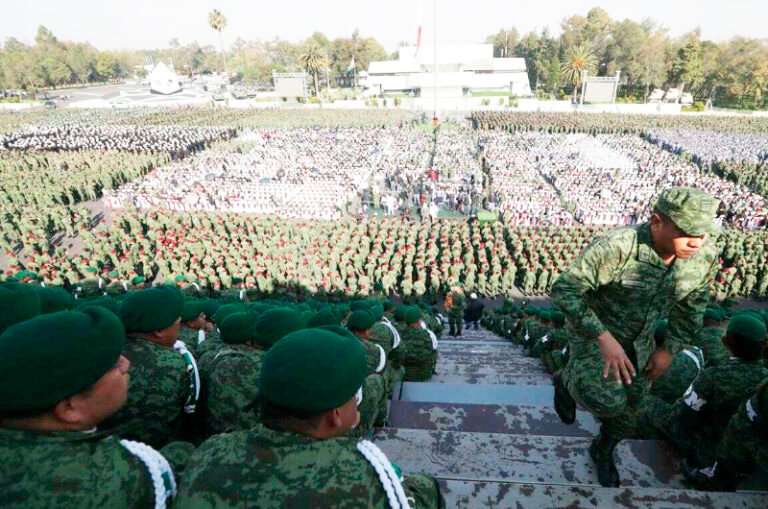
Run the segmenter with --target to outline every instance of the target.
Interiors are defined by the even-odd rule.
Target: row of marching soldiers
[[[641,407],[645,413],[642,423],[644,438],[658,438],[672,441],[683,456],[682,469],[688,483],[693,487],[708,490],[733,491],[745,477],[762,468],[768,474],[768,355],[766,331],[768,312],[751,310],[735,311],[713,302],[706,309],[701,337],[691,339],[690,344],[674,356],[670,368],[652,383],[650,395]],[[519,308],[511,301],[505,301],[502,307],[485,312],[482,322],[484,326],[515,343],[523,346],[529,355],[540,359],[550,373],[555,374],[565,367],[569,358],[568,334],[565,325],[565,316],[559,309],[530,306]],[[656,325],[654,337],[657,345],[664,345],[668,321],[660,320]]]
[[[105,295],[86,300],[74,298],[62,289],[15,282],[0,284],[0,486],[2,507],[218,507],[427,507],[445,506],[437,481],[428,475],[402,473],[371,440],[374,427],[386,425],[387,399],[398,381],[426,381],[434,374],[442,322],[427,306],[397,306],[380,299],[332,303],[322,302],[186,300],[177,288],[163,285],[132,292],[119,300]]]

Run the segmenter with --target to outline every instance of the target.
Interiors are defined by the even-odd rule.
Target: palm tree
[[[300,57],[300,61],[304,68],[312,73],[314,81],[315,95],[319,98],[319,71],[328,67],[329,61],[327,57],[324,53],[321,47],[314,43],[310,42],[304,47],[304,51]]]
[[[569,48],[566,53],[565,60],[561,65],[561,75],[567,84],[573,84],[573,100],[576,101],[579,87],[581,83],[583,71],[593,72],[597,65],[597,58],[589,45],[581,44]]]
[[[227,71],[227,65],[226,56],[224,51],[223,42],[222,31],[227,25],[227,20],[221,11],[217,9],[215,9],[209,13],[208,18],[209,25],[215,30],[219,33],[220,43],[220,47],[224,65],[224,70],[226,74]]]

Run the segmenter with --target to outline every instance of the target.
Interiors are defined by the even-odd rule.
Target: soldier
[[[188,350],[194,353],[197,352],[197,347],[205,341],[207,324],[205,318],[204,309],[205,301],[196,299],[189,299],[185,301],[181,316],[181,326],[178,340],[183,341]]]
[[[703,369],[705,364],[704,354],[699,347],[687,346],[685,348],[673,356],[669,368],[654,381],[651,387],[651,394],[670,404],[674,402],[681,397]],[[665,344],[667,332],[667,320],[659,320],[656,325],[654,336],[654,340],[657,347],[661,347]]]
[[[180,429],[184,415],[194,413],[196,404],[199,398],[200,382],[195,360],[177,338],[180,326],[180,318],[183,308],[183,298],[178,289],[168,286],[158,286],[128,294],[120,307],[120,318],[126,330],[125,356],[131,361],[132,367],[128,401],[122,408],[104,422],[104,428],[114,430],[126,438],[139,439],[153,446],[160,447],[173,440]]]
[[[746,399],[763,379],[768,376],[768,370],[761,363],[766,335],[766,326],[760,319],[746,314],[736,316],[730,320],[724,341],[733,356],[726,364],[706,369],[698,376],[682,397],[671,405],[652,397],[648,416],[650,421],[657,430],[671,440],[685,455],[689,466],[700,467],[710,465],[714,460],[714,450],[731,417],[738,410],[738,405]]]
[[[462,322],[464,314],[465,304],[465,299],[460,287],[456,286],[446,300],[445,308],[448,314],[449,328],[449,335],[453,337],[460,337],[462,334]]]
[[[552,288],[552,299],[565,312],[570,336],[568,365],[555,376],[555,408],[563,423],[574,423],[577,401],[601,420],[601,430],[590,446],[590,455],[597,466],[598,479],[603,487],[619,486],[619,477],[613,458],[613,450],[620,440],[637,434],[651,382],[667,369],[673,355],[679,351],[688,338],[697,337],[700,332],[708,298],[708,289],[718,257],[716,245],[707,242],[715,227],[712,220],[719,203],[705,192],[692,188],[673,187],[663,191],[659,197],[649,222],[615,230],[597,238],[556,281]],[[664,315],[669,316],[669,332],[663,347],[656,350],[652,335],[657,320]]]
[[[175,478],[168,461],[150,446],[97,431],[95,427],[127,401],[130,361],[122,355],[125,343],[125,332],[119,319],[112,313],[100,307],[89,307],[81,311],[65,311],[36,317],[7,329],[0,337],[0,485],[4,505],[33,508],[66,507],[164,507],[175,494]]]
[[[697,345],[704,351],[706,366],[711,367],[725,364],[728,360],[730,356],[722,341],[722,339],[725,334],[725,328],[720,325],[724,318],[722,310],[708,308],[705,312],[703,326]]]
[[[248,429],[258,423],[258,414],[250,405],[258,398],[258,380],[264,351],[261,346],[256,344],[256,316],[247,312],[235,312],[227,316],[223,321],[220,334],[223,345],[205,364],[201,363],[202,378],[205,389],[203,411],[207,430],[211,433]]]
[[[365,352],[359,341],[323,330],[305,329],[288,335],[265,354],[260,377],[261,411],[263,424],[249,430],[219,435],[207,441],[191,459],[185,471],[177,503],[178,508],[217,508],[249,506],[267,509],[284,507],[286,503],[302,506],[350,508],[365,507],[375,508],[406,507],[411,505],[407,499],[411,496],[416,507],[439,507],[444,504],[435,480],[424,475],[406,475],[403,480],[386,457],[374,444],[347,436],[361,419],[357,409],[363,384],[368,372]]]
[[[750,474],[760,467],[764,473],[768,473],[768,379],[764,379],[751,397],[740,404],[738,410],[731,418],[715,450],[715,460],[712,464],[702,468],[690,467],[687,463],[683,463],[683,472],[687,480],[697,488],[720,491],[734,491],[741,475]]]
[[[32,285],[14,282],[8,282],[0,284],[0,309],[2,309],[2,313],[0,313],[0,333],[15,324],[32,318],[40,314],[41,310],[41,299],[39,294]]]
[[[401,366],[397,368],[391,365],[383,347],[371,341],[373,326],[377,323],[376,318],[373,314],[367,311],[358,310],[353,312],[347,320],[347,329],[360,339],[365,349],[369,364],[369,372],[382,375],[386,385],[385,395],[391,395],[395,383],[402,381],[404,374],[404,370]]]
[[[435,370],[437,362],[437,341],[432,339],[430,335],[421,325],[422,314],[418,307],[410,306],[404,312],[403,317],[406,327],[401,333],[402,340],[405,348],[403,364],[405,368],[405,381],[426,381],[430,379]]]
[[[484,305],[478,298],[477,294],[472,293],[468,304],[464,312],[464,319],[467,323],[468,327],[474,324],[474,330],[478,330],[479,326],[479,322],[483,314]]]

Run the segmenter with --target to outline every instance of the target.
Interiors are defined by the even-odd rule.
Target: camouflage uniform
[[[85,431],[33,431],[0,429],[0,487],[3,507],[26,508],[143,508],[155,506],[156,496],[161,500],[169,499],[175,489],[173,473],[160,453],[145,446],[144,451],[167,476],[161,493],[156,493],[147,465],[116,437]]]
[[[401,330],[401,336],[405,350],[405,357],[403,364],[405,367],[405,381],[425,381],[429,380],[434,372],[437,362],[438,352],[427,331],[420,328],[407,327]]]
[[[154,447],[161,447],[174,439],[180,428],[184,414],[184,406],[190,395],[190,385],[186,362],[178,352],[141,338],[129,336],[126,340],[126,350],[124,354],[131,362],[130,380],[127,403],[103,423],[100,428],[113,430],[122,437],[144,442]]]
[[[658,319],[669,313],[669,332],[664,347],[674,355],[681,350],[686,338],[697,337],[701,329],[705,309],[709,299],[708,286],[719,253],[714,243],[707,243],[691,259],[679,259],[669,267],[664,264],[654,249],[648,222],[637,226],[617,229],[598,237],[555,282],[552,288],[552,299],[566,313],[569,335],[569,361],[562,373],[563,383],[575,399],[601,420],[600,451],[608,454],[622,438],[630,438],[636,434],[650,385],[643,376],[643,371],[654,349],[653,333]],[[602,373],[604,363],[596,337],[609,330],[633,363],[638,375],[629,386],[617,384],[613,377],[603,378]]]
[[[702,370],[704,366],[704,356],[700,348],[696,347],[688,347],[674,355],[671,363],[668,369],[653,381],[651,388],[651,394],[670,404],[682,397],[686,390],[696,378]]]
[[[263,509],[293,507],[374,508],[390,508],[385,484],[392,493],[397,489],[384,473],[383,468],[390,468],[383,453],[375,463],[381,470],[380,474],[362,451],[377,450],[372,443],[351,438],[335,438],[320,440],[290,432],[276,431],[260,425],[253,429],[216,436],[201,446],[189,462],[183,476],[176,508],[195,508],[258,507]],[[435,479],[421,475],[407,475],[403,483],[405,495],[416,499],[415,507],[438,507],[440,497]]]
[[[698,346],[704,351],[704,356],[707,367],[712,367],[725,364],[731,356],[722,341],[722,339],[725,334],[725,329],[721,327],[704,327],[699,337]]]
[[[245,409],[258,398],[258,382],[263,352],[252,347],[240,344],[225,345],[204,362],[200,363],[205,388],[204,414],[207,429],[214,433],[236,430],[249,429],[259,422],[256,409]]]
[[[683,397],[670,406],[657,398],[652,398],[649,413],[650,420],[655,428],[668,437],[690,458],[699,466],[708,465],[714,461],[715,448],[732,415],[737,411],[738,405],[748,398],[762,380],[768,376],[768,371],[760,361],[747,362],[741,359],[733,358],[724,365],[706,369],[702,372],[685,393]]]
[[[465,298],[461,293],[454,292],[452,306],[448,311],[449,331],[449,335],[454,336],[461,336],[462,332],[463,319],[465,306]]]

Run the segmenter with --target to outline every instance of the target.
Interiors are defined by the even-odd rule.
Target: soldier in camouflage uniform
[[[724,314],[722,310],[708,308],[705,312],[703,327],[698,343],[703,351],[707,367],[719,366],[725,364],[731,356],[723,344],[722,339],[725,334],[725,329],[721,324],[724,320]]]
[[[448,314],[449,328],[449,335],[453,337],[460,337],[462,334],[462,328],[464,312],[466,305],[464,294],[459,287],[455,287],[450,295],[450,299],[448,300],[446,310]]]
[[[130,293],[121,305],[120,316],[127,333],[125,353],[132,366],[128,401],[121,409],[103,423],[103,428],[113,430],[127,438],[141,440],[155,447],[161,447],[174,439],[181,428],[185,414],[194,413],[200,390],[199,372],[194,358],[177,338],[180,326],[180,318],[183,307],[183,298],[178,289],[166,285]]]
[[[402,330],[401,335],[404,347],[404,357],[403,364],[405,368],[405,381],[426,381],[430,379],[435,370],[438,355],[437,346],[437,341],[430,336],[429,332],[422,327],[420,309],[414,306],[407,308],[404,312],[404,321],[408,326]]]
[[[763,321],[753,316],[744,314],[730,319],[725,340],[726,344],[733,356],[726,364],[706,369],[696,379],[681,398],[671,405],[656,398],[651,398],[649,418],[654,427],[672,441],[685,455],[689,465],[697,467],[710,465],[714,460],[715,448],[731,417],[742,403],[768,374],[768,370],[761,364],[766,336],[766,327]]]
[[[697,468],[684,464],[683,472],[687,480],[697,488],[720,491],[734,491],[741,475],[747,475],[760,468],[764,474],[768,473],[768,379],[764,379],[750,398],[740,404],[737,411],[730,420],[715,450],[715,462],[705,467]]]
[[[348,437],[360,418],[357,408],[368,369],[364,349],[358,340],[320,329],[307,329],[287,335],[265,354],[260,379],[262,425],[250,430],[219,435],[206,442],[191,459],[185,470],[177,503],[178,508],[220,508],[250,506],[266,509],[290,506],[347,508],[440,507],[444,504],[434,478],[421,475],[401,475],[373,443]]]
[[[189,299],[185,301],[181,316],[181,326],[178,339],[184,343],[188,350],[197,355],[197,347],[206,340],[205,330],[207,326],[203,309],[206,301],[195,299]]]
[[[205,429],[211,434],[251,428],[259,422],[257,412],[250,406],[258,398],[258,379],[264,350],[254,344],[256,337],[256,316],[247,312],[237,312],[229,315],[223,320],[220,333],[223,346],[213,354],[208,354],[205,364],[201,361],[200,366],[204,389],[204,402],[202,406],[205,422]]]
[[[126,335],[119,319],[111,312],[95,305],[80,311],[67,311],[39,316],[9,328],[0,337],[0,485],[3,507],[45,508],[104,507],[140,508],[165,506],[174,495],[176,487],[173,470],[164,456],[144,443],[121,440],[110,434],[96,431],[96,427],[127,400],[130,362],[122,355]]]
[[[661,192],[649,222],[615,230],[597,238],[554,283],[551,294],[554,302],[565,312],[570,335],[568,364],[555,378],[555,409],[564,423],[574,423],[576,400],[601,420],[601,429],[590,450],[602,486],[619,486],[619,478],[612,452],[620,439],[637,436],[651,382],[668,368],[672,358],[690,339],[698,337],[709,298],[708,291],[719,253],[714,243],[707,242],[714,231],[713,217],[718,207],[718,201],[698,189],[674,187]],[[669,331],[664,346],[657,349],[652,338],[656,321],[663,316],[669,316]]]

